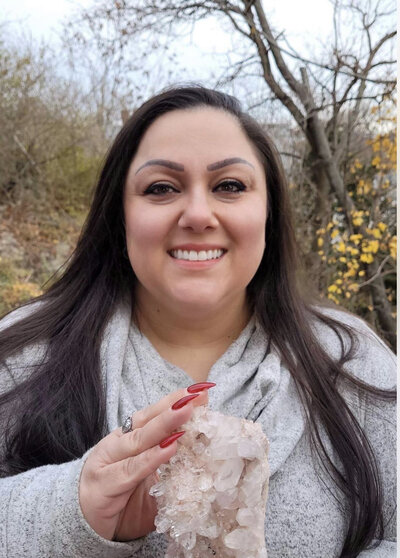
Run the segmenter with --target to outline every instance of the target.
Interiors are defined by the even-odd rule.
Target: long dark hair
[[[61,277],[38,299],[40,303],[25,317],[0,332],[0,362],[7,367],[7,359],[23,349],[40,344],[43,349],[40,364],[32,368],[32,374],[0,397],[0,410],[5,428],[5,455],[2,466],[2,474],[16,474],[44,464],[57,464],[79,457],[105,435],[105,396],[101,378],[99,352],[104,328],[117,303],[133,290],[135,278],[128,259],[124,257],[125,239],[122,196],[128,169],[144,133],[155,119],[170,111],[205,106],[224,110],[236,117],[245,133],[258,150],[264,165],[268,190],[268,215],[265,234],[266,248],[260,265],[247,290],[249,304],[292,374],[308,418],[312,445],[344,495],[349,513],[348,528],[341,557],[355,557],[376,538],[383,539],[382,497],[376,460],[362,430],[336,386],[341,379],[352,389],[360,388],[382,398],[392,398],[395,394],[370,387],[346,373],[343,365],[355,355],[357,340],[351,328],[327,316],[301,294],[296,279],[296,246],[291,222],[287,188],[279,157],[272,142],[259,125],[241,109],[239,102],[231,96],[198,86],[171,88],[154,97],[141,106],[125,124],[111,147],[103,167],[88,216],[76,248]],[[310,324],[312,319],[321,321],[334,330],[342,344],[341,360],[335,362],[319,344]],[[341,463],[341,471],[332,461],[322,443],[318,423],[324,428]]]

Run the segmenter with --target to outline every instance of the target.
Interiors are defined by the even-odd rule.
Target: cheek
[[[160,241],[165,235],[165,226],[163,226],[163,221],[152,215],[148,215],[146,211],[137,209],[128,211],[125,214],[126,238],[128,248],[143,248],[144,254],[147,247],[154,245],[160,246]]]
[[[262,207],[243,214],[237,228],[238,240],[242,248],[248,250],[249,256],[264,250],[265,241],[266,213]]]
[[[162,242],[165,237],[165,231],[160,220],[146,214],[146,212],[137,208],[133,211],[131,207],[125,214],[126,243],[127,247],[128,257],[133,271],[140,282],[146,281],[149,274],[154,276],[159,258],[159,252],[162,247]]]
[[[243,284],[247,286],[255,274],[261,262],[265,248],[265,236],[266,214],[265,212],[258,210],[252,212],[251,216],[247,214],[243,218],[241,222],[241,226],[237,228],[237,245],[239,248],[238,258],[236,261],[236,269],[240,277]]]

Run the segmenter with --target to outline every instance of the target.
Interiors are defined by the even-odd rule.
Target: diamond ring
[[[133,431],[133,425],[132,416],[128,416],[125,420],[122,426],[122,433],[124,434]]]

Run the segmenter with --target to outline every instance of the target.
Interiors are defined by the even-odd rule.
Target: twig
[[[391,256],[387,255],[381,263],[375,275],[374,274],[371,278],[364,282],[358,285],[359,289],[371,283],[380,276],[382,277],[391,274],[395,274],[396,270],[395,269],[391,270],[389,270],[381,274],[381,272],[384,266],[387,262]]]

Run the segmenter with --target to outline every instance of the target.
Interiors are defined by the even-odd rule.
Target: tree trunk
[[[373,282],[368,285],[371,293],[374,308],[382,334],[390,345],[393,351],[396,352],[396,321],[392,315],[392,309],[386,295],[384,279],[382,276],[378,276]],[[370,278],[377,274],[379,265],[375,260],[368,267],[368,276]]]

